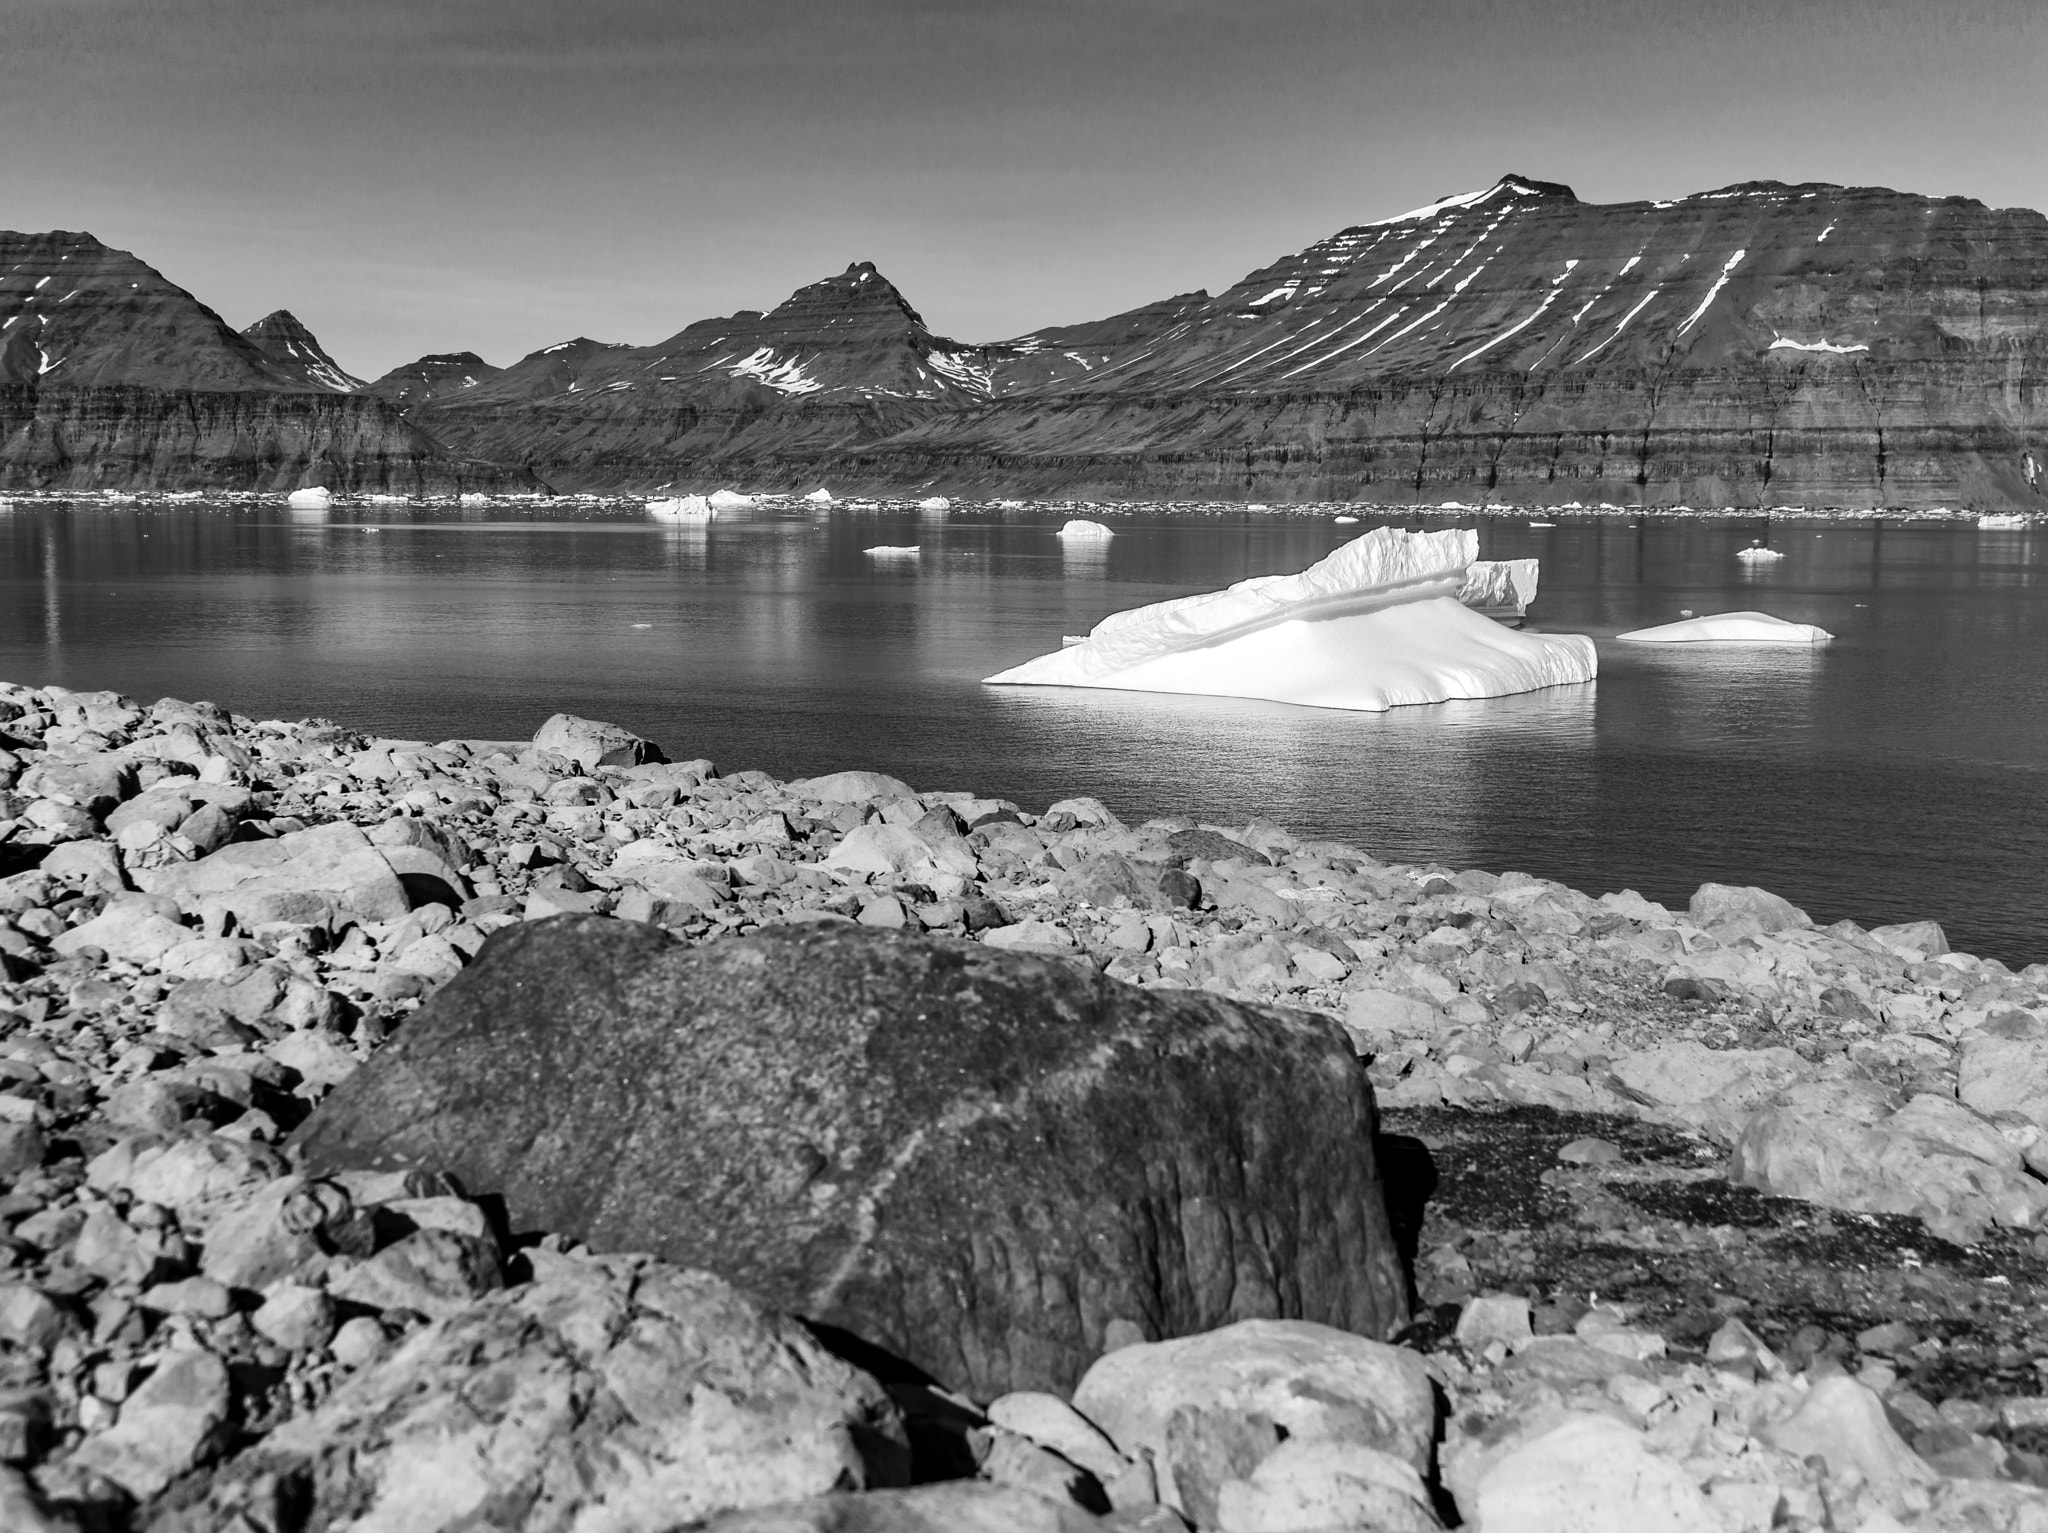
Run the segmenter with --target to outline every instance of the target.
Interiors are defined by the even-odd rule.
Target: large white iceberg
[[[331,493],[324,485],[293,490],[287,497],[288,506],[299,509],[324,509],[330,507],[334,501]]]
[[[1641,643],[1701,643],[1767,645],[1812,645],[1829,643],[1834,635],[1816,626],[1791,622],[1758,611],[1741,611],[1694,618],[1618,634],[1618,641]]]
[[[731,509],[751,506],[754,502],[753,496],[725,489],[721,489],[708,496],[710,506],[720,509]]]
[[[1082,519],[1069,519],[1056,535],[1065,540],[1085,541],[1107,541],[1115,536],[1114,529],[1098,521]]]
[[[987,678],[990,683],[1076,686],[1242,697],[1361,711],[1382,711],[1396,706],[1498,696],[1593,680],[1598,669],[1593,643],[1588,637],[1517,632],[1478,614],[1457,600],[1477,553],[1478,533],[1470,529],[1422,533],[1379,527],[1295,575],[1256,577],[1227,588],[1110,615],[1083,640]]]

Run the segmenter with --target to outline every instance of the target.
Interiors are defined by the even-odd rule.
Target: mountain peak
[[[314,387],[337,392],[351,392],[363,386],[363,381],[343,371],[305,325],[288,310],[279,309],[250,325],[241,333],[266,357]]]

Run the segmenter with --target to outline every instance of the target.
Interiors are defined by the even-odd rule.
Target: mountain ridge
[[[2048,220],[2035,211],[1826,183],[1748,181],[1668,200],[1584,204],[1568,186],[1511,173],[1489,186],[1348,227],[1256,269],[1218,293],[1182,293],[1103,318],[978,345],[935,335],[902,293],[868,261],[801,288],[773,308],[696,321],[649,347],[574,338],[493,370],[469,352],[423,358],[359,388],[452,456],[531,475],[558,489],[804,485],[826,475],[879,489],[1265,499],[1480,500],[1521,503],[1928,505],[1950,500],[2047,508],[2036,464],[2048,461],[2042,376],[2048,356]],[[276,356],[204,353],[214,388],[288,388]],[[178,322],[197,335],[211,312],[186,295]],[[62,388],[16,364],[7,379],[30,388]],[[0,269],[0,316],[14,274]]]

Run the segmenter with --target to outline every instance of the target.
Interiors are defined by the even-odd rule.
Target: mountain
[[[0,384],[46,403],[79,383],[215,393],[289,393],[377,409],[414,436],[373,450],[370,461],[479,482],[493,474],[567,490],[841,485],[882,491],[1426,503],[2048,508],[2048,221],[2039,213],[1870,188],[1750,182],[1672,200],[1588,205],[1563,186],[1511,174],[1491,186],[1351,227],[1257,270],[1221,293],[1187,292],[1105,318],[977,346],[934,335],[900,292],[867,262],[799,290],[774,309],[697,322],[648,347],[576,338],[491,370],[468,352],[426,357],[344,397],[268,321],[262,348],[131,256],[75,234],[0,235]],[[222,458],[167,456],[113,470],[167,481],[181,471],[254,474],[229,442]]]
[[[276,364],[253,341],[237,333],[212,310],[128,252],[103,245],[90,234],[65,231],[31,234],[0,231],[0,382],[80,388],[104,384],[256,390],[304,388],[304,380],[292,369]]]
[[[1588,205],[1563,186],[1511,175],[1489,187],[1350,228],[1260,269],[1220,294],[1187,293],[1104,319],[977,347],[938,339],[870,265],[803,289],[774,311],[703,322],[650,349],[608,348],[544,373],[537,357],[419,417],[475,455],[517,461],[558,487],[797,486],[825,477],[882,488],[1123,496],[1720,505],[2039,505],[2048,434],[2041,382],[2048,321],[2048,222],[2038,213],[1876,189],[1752,182],[1668,201]]]
[[[306,386],[336,392],[351,392],[364,386],[363,381],[343,371],[306,327],[290,311],[279,309],[248,327],[241,333],[278,367],[290,370],[303,379]]]
[[[517,469],[470,463],[403,418],[389,402],[335,391],[353,385],[295,320],[281,312],[241,335],[195,297],[131,254],[78,232],[0,233],[0,490],[163,487],[286,488],[306,482],[367,489],[487,488],[531,482]]]
[[[429,354],[393,370],[363,386],[363,391],[406,406],[417,406],[442,394],[478,386],[487,379],[495,376],[502,370],[485,363],[475,352]]]

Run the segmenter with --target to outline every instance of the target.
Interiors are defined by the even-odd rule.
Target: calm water
[[[1262,813],[1297,831],[1354,841],[1390,858],[1527,870],[1597,892],[1625,887],[1674,903],[1705,879],[1765,884],[1828,920],[1941,919],[1959,946],[2019,963],[2048,958],[2048,535],[1924,524],[1832,523],[1480,519],[1486,557],[1540,557],[1543,583],[1531,626],[1592,634],[1602,642],[1598,683],[1508,699],[1359,716],[1240,701],[979,686],[977,678],[1049,648],[1113,610],[1307,564],[1359,530],[1312,517],[1140,515],[1104,550],[1062,551],[1052,511],[754,512],[704,530],[658,526],[631,512],[367,507],[299,517],[283,509],[23,504],[0,514],[0,677],[216,700],[256,717],[321,715],[398,737],[524,736],[556,708],[619,720],[686,756],[788,776],[867,765],[929,788],[968,788],[1037,806],[1070,793],[1095,793],[1128,818],[1178,811],[1232,824]],[[1613,633],[1680,615],[1752,607],[1830,628],[1838,642],[1821,652],[1654,649],[1611,644]],[[1790,557],[1759,570],[1732,555],[1762,533]],[[916,542],[921,561],[877,565],[863,547]]]

